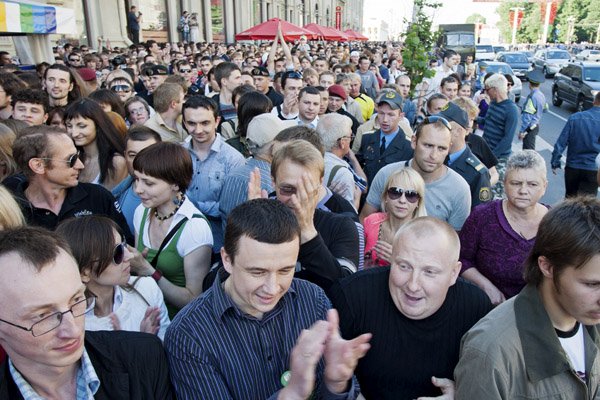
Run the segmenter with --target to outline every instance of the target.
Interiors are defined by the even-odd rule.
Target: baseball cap
[[[347,98],[347,94],[344,88],[340,85],[334,84],[328,88],[329,95],[331,96],[335,96],[341,98],[344,100],[348,99]]]
[[[403,100],[402,98],[397,92],[393,91],[388,91],[383,94],[380,97],[377,103],[379,106],[381,103],[385,103],[389,105],[393,110],[402,109]]]
[[[482,61],[478,63],[479,68],[483,69],[488,67],[488,64],[484,61]]]
[[[270,113],[264,113],[256,116],[251,120],[247,127],[246,138],[250,149],[255,149],[263,146],[274,140],[277,134],[288,127],[296,126],[297,122],[293,120],[287,120],[285,121]]]
[[[161,75],[168,75],[168,70],[166,66],[162,65],[155,64],[142,70],[142,75],[148,76]]]
[[[447,120],[456,122],[457,124],[468,130],[470,127],[468,115],[464,110],[457,105],[449,101],[442,109],[438,115],[439,115],[447,119]]]

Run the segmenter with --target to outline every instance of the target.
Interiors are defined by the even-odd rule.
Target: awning
[[[314,23],[311,23],[304,26],[304,28],[312,32],[316,35],[318,39],[322,40],[335,41],[347,41],[348,37],[343,33],[333,28],[329,27],[322,26]]]
[[[276,36],[279,23],[281,23],[282,32],[285,39],[288,41],[298,40],[302,36],[307,36],[307,40],[314,38],[314,34],[310,31],[278,18],[274,18],[250,28],[234,36],[237,41],[246,40],[273,40]]]

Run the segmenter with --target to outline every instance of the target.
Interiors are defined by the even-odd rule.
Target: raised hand
[[[157,334],[159,330],[160,326],[160,307],[148,307],[146,311],[143,319],[140,324],[140,332],[150,333],[153,334]]]

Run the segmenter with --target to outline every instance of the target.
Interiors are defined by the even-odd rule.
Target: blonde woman
[[[16,163],[13,158],[12,146],[15,139],[16,135],[13,130],[4,124],[0,123],[0,181],[1,181],[8,176],[15,174],[18,170]]]
[[[19,227],[26,224],[24,217],[19,206],[9,191],[2,185],[0,185],[0,230]]]
[[[386,182],[382,196],[382,207],[384,212],[371,214],[364,220],[365,242],[365,268],[375,266],[386,266],[390,264],[393,238],[400,227],[407,222],[417,217],[426,216],[425,203],[425,184],[421,176],[411,168],[403,168],[391,174]]]

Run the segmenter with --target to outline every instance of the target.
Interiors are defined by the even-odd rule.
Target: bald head
[[[456,232],[449,224],[434,217],[421,217],[412,220],[402,226],[395,235],[393,243],[393,257],[397,256],[397,251],[400,247],[400,243],[407,241],[422,243],[423,249],[430,251],[437,251],[446,253],[449,264],[454,264],[459,260],[460,246],[460,241]]]

